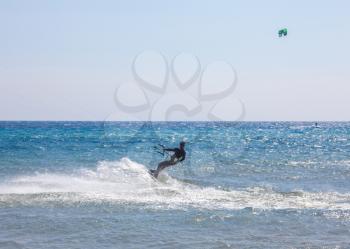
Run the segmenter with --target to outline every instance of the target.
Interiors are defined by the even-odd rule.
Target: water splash
[[[95,170],[84,169],[72,174],[52,174],[48,173],[29,176],[19,176],[8,181],[0,184],[0,205],[34,205],[52,203],[65,204],[88,203],[93,202],[98,203],[125,204],[130,203],[143,204],[150,208],[157,208],[184,209],[190,207],[204,209],[242,209],[246,208],[265,209],[315,209],[338,210],[350,210],[350,194],[333,192],[307,192],[303,191],[285,192],[278,192],[268,188],[253,187],[239,190],[231,189],[224,190],[218,187],[205,187],[181,181],[171,177],[165,173],[161,174],[158,181],[151,177],[147,168],[143,165],[132,161],[127,158],[123,158],[119,161],[103,161],[99,163]]]

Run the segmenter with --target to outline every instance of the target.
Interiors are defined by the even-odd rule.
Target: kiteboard
[[[154,175],[154,174],[156,170],[150,169],[148,172],[153,179],[157,180],[157,179]]]

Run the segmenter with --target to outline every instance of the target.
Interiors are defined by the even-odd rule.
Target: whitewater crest
[[[283,193],[268,189],[255,187],[238,190],[225,190],[215,187],[205,187],[181,181],[172,177],[165,173],[161,173],[159,181],[151,177],[146,166],[132,161],[127,158],[123,158],[119,161],[100,161],[95,170],[85,169],[69,174],[37,174],[29,176],[19,176],[4,182],[0,183],[0,206],[27,205],[63,204],[100,203],[107,203],[124,205],[131,204],[140,204],[149,208],[158,208],[183,209],[191,207],[205,209],[242,209],[246,208],[267,209],[315,209],[338,210],[350,210],[350,194],[333,192],[308,192],[302,191]]]

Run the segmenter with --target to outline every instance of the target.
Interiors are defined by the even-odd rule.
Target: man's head
[[[183,141],[181,141],[179,145],[180,145],[180,148],[184,148],[185,146],[185,142]]]

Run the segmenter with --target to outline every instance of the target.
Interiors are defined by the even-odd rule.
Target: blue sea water
[[[224,122],[220,123],[198,122],[167,122],[163,123],[119,122],[0,122],[0,248],[210,248],[350,248],[350,123],[319,123],[317,128],[313,123],[272,122]],[[157,163],[165,158],[153,148],[159,144],[175,148],[181,140],[186,140],[187,157],[185,161],[163,172],[156,182],[148,173],[148,169],[156,167]]]

